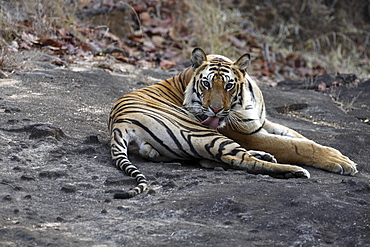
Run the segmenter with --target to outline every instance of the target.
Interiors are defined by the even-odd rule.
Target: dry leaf
[[[32,34],[26,33],[27,32],[22,32],[21,36],[22,40],[23,40],[30,43],[38,43],[38,37]]]
[[[138,16],[140,16],[141,24],[144,26],[148,26],[150,25],[152,20],[151,21],[151,17],[149,13],[150,12],[143,12]]]
[[[46,46],[56,47],[59,48],[63,47],[63,44],[55,40],[51,39],[39,39],[38,42],[40,44]]]
[[[162,37],[158,35],[155,35],[151,37],[152,43],[158,47],[162,47],[162,46],[165,42],[166,40]]]
[[[326,88],[326,86],[325,82],[322,82],[318,85],[317,90],[320,92],[325,92]]]
[[[160,66],[161,68],[166,70],[170,68],[175,67],[177,66],[177,62],[175,61],[167,60],[163,60],[160,62]]]

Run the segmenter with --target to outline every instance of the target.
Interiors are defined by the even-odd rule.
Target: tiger
[[[110,145],[113,164],[122,171],[136,180],[136,186],[130,190],[115,193],[113,198],[122,199],[131,198],[148,190],[148,182],[145,176],[128,158],[128,153],[135,153],[146,159],[156,162],[195,160],[202,166],[207,168],[220,167],[245,170],[249,173],[268,175],[275,178],[310,178],[310,172],[298,165],[308,165],[331,172],[347,175],[354,175],[357,171],[355,163],[335,149],[321,145],[305,137],[291,129],[266,119],[266,111],[262,93],[257,84],[247,73],[251,58],[247,52],[235,62],[225,56],[213,54],[208,55],[200,48],[195,48],[190,56],[192,65],[173,77],[129,93],[121,97],[114,103],[109,116]]]

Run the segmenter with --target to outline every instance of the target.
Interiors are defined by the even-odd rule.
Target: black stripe
[[[186,112],[179,106],[170,102],[165,98],[158,94],[153,92],[150,90],[146,91],[150,94],[147,94],[145,95],[151,97],[154,101],[157,101],[165,105],[165,107],[170,107],[177,110],[182,112]],[[148,100],[144,100],[145,101],[141,102],[139,103],[146,106],[148,106],[153,103]],[[133,98],[133,100],[136,101],[132,103],[138,103],[137,100],[143,100],[141,99]],[[153,105],[152,107],[154,108]],[[157,102],[153,102],[155,103]]]
[[[179,96],[173,93],[173,89],[168,88],[166,85],[162,84],[160,84],[160,86],[165,88],[167,91],[167,92],[162,90],[161,88],[156,88],[156,89],[161,91],[162,93],[166,95],[168,99],[172,99],[173,98],[177,100],[178,102],[182,102],[182,100],[178,97]],[[167,80],[165,81],[169,83]]]
[[[209,154],[213,159],[216,159],[215,154],[212,152],[211,151],[212,148],[214,148],[216,141],[220,139],[222,137],[218,137],[214,138],[211,142],[211,143],[205,145],[205,148]]]
[[[203,128],[202,130],[203,130],[201,133],[199,129],[191,129],[189,127],[185,126],[181,126],[187,129],[186,130],[182,130],[180,131],[181,135],[185,141],[189,146],[190,150],[193,152],[194,156],[194,158],[201,158],[201,156],[196,149],[193,144],[192,138],[200,138],[215,137],[216,140],[216,136],[217,137],[213,131],[207,128]],[[207,151],[213,158],[213,154],[207,150]],[[188,133],[192,132],[191,133],[191,134]],[[208,148],[206,147],[205,147],[206,149]]]
[[[158,97],[161,97],[161,95],[156,92],[149,87],[144,87],[146,88],[142,88],[141,90],[136,91],[137,95],[143,91],[151,95],[154,95]]]
[[[187,84],[190,82],[185,82],[185,78],[188,72],[191,68],[192,67],[188,67],[185,71],[181,72],[178,77],[179,79],[180,85],[181,83],[181,88],[183,92],[186,90]]]
[[[262,102],[262,106],[261,111],[259,117],[261,119],[264,112],[264,105]]]
[[[250,81],[248,80],[247,79],[249,90],[253,99],[255,100],[255,94],[254,94],[252,85]]]
[[[259,128],[252,132],[245,135],[252,135],[260,131],[263,127],[263,126],[262,124]]]
[[[232,131],[238,133],[242,135],[252,135],[258,132],[262,129],[263,129],[263,127],[265,123],[265,121],[261,126],[254,131],[249,133],[246,133],[238,131],[236,129]]]
[[[163,104],[164,105],[163,108],[161,108],[161,110],[165,108],[164,107],[170,107],[178,112],[184,113],[188,113],[184,109],[174,104],[172,104],[168,102],[163,101],[162,99],[154,98],[151,96],[148,97],[152,97],[154,100],[154,102],[148,101],[139,101],[137,100],[141,100],[136,98],[132,100],[131,101],[121,105],[117,110],[116,113],[123,111],[130,108],[134,108],[134,109],[138,108],[147,110],[149,109],[144,109],[148,107],[149,107],[153,109],[158,109],[158,105],[156,101],[157,101]]]
[[[174,109],[159,108],[155,106],[143,104],[140,105],[135,107],[131,105],[122,108],[122,112],[120,114],[116,114],[115,116],[116,120],[115,119],[114,123],[119,123],[119,119],[128,114],[133,113],[138,113],[149,114],[154,113],[154,112],[170,121],[179,120],[186,122],[189,124],[193,124],[197,126],[201,124],[186,115],[188,112],[182,108],[178,107],[173,107]],[[141,105],[147,107],[145,108],[136,108],[141,106]],[[136,103],[132,104],[136,106]],[[162,113],[167,113],[168,115],[164,114]],[[176,118],[173,117],[176,116]]]
[[[114,133],[113,137],[115,142],[118,144],[122,144],[123,141],[123,145],[120,146],[122,146],[126,148],[127,148],[128,145],[127,140],[124,139],[121,131],[119,128],[116,128],[112,130],[112,133]],[[121,137],[122,142],[116,138],[118,137],[116,135],[117,131],[120,139]]]
[[[159,119],[157,115],[147,115],[153,119],[163,127],[165,128],[167,133],[175,143],[179,151],[180,150],[182,152],[181,157],[187,158],[191,158],[194,156],[190,154],[183,148],[183,147],[181,143],[176,136],[173,131],[169,128],[167,124],[165,123],[160,119]]]
[[[195,104],[196,103],[200,105],[202,105],[202,102],[199,100],[192,99],[192,103]]]
[[[214,157],[218,160],[222,161],[221,159],[224,154],[223,155],[223,150],[225,150],[225,147],[230,144],[235,143],[233,140],[226,140],[222,142],[219,146],[217,155]]]
[[[181,156],[180,156],[169,147],[160,139],[158,138],[156,134],[149,130],[149,128],[144,125],[140,122],[134,119],[125,119],[133,124],[141,128],[148,133],[151,137],[152,138],[159,144],[164,147],[167,151],[173,154],[173,155],[178,157],[181,158]]]
[[[239,165],[240,165],[244,162],[245,158],[245,157],[247,154],[247,152],[243,152],[243,154]]]
[[[237,122],[246,122],[257,121],[260,119],[236,119]]]
[[[218,67],[219,68],[215,67],[212,67],[208,70],[213,71],[221,72],[228,73],[229,73],[229,70]]]
[[[243,152],[243,156],[242,159],[244,160],[245,151],[246,151],[244,148],[240,147],[238,148],[234,148],[231,150],[230,151],[230,152],[223,154],[225,155],[229,155],[235,157],[239,152]]]

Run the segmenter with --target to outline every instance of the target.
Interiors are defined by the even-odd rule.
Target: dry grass
[[[31,39],[41,38],[49,38],[57,36],[57,30],[63,28],[72,33],[78,33],[75,31],[76,21],[74,17],[74,12],[75,8],[69,0],[55,0],[51,1],[45,0],[11,0],[13,1],[0,0],[0,46],[1,50],[0,57],[0,67],[2,70],[23,69],[29,69],[30,65],[29,61],[36,57],[33,51],[23,52],[18,43],[22,43],[22,37],[27,36]]]
[[[45,0],[16,0],[8,1],[2,0],[0,3],[0,12],[1,16],[0,21],[2,27],[1,34],[1,43],[6,43],[15,38],[15,40],[21,31],[30,31],[39,36],[48,36],[56,34],[56,29],[64,27],[69,29],[73,29],[73,25],[75,22],[73,15],[75,9],[70,0],[55,0],[51,1]]]
[[[228,37],[233,33],[237,32],[240,28],[239,23],[241,20],[241,13],[236,9],[231,9],[223,8],[223,5],[221,1],[203,1],[201,5],[198,0],[186,0],[184,3],[188,10],[185,16],[186,18],[186,24],[192,31],[192,40],[186,45],[190,47],[204,47],[204,50],[208,53],[219,54],[223,54],[235,59],[238,54],[235,54],[236,50],[230,43]]]
[[[236,49],[227,37],[242,30],[243,25],[253,30],[259,40],[268,43],[275,53],[289,54],[294,51],[302,54],[310,67],[320,62],[329,73],[339,72],[344,73],[355,73],[360,77],[370,77],[370,66],[368,58],[370,54],[368,49],[370,33],[366,27],[370,27],[348,18],[353,18],[344,8],[346,3],[335,9],[336,0],[327,5],[321,0],[307,0],[295,1],[289,0],[273,1],[248,1],[248,3],[230,4],[230,1],[202,1],[202,4],[195,0],[184,1],[189,10],[187,14],[189,26],[193,29],[195,42],[191,46],[195,44],[207,48],[208,52],[223,54],[234,58],[244,51]],[[357,11],[356,16],[363,10],[359,4],[349,11]]]
[[[248,40],[241,39],[238,46],[229,38],[247,30],[259,44],[267,44],[272,54],[263,51],[267,59],[273,59],[280,54],[286,55],[292,52],[301,53],[307,62],[307,66],[314,66],[319,62],[329,72],[337,72],[356,73],[360,78],[370,77],[369,50],[370,25],[360,16],[366,3],[361,1],[344,0],[340,1],[320,0],[292,0],[268,1],[252,0],[246,1],[212,0],[201,1],[193,0],[184,0],[180,1],[169,0],[159,1],[159,5],[164,4],[173,4],[172,12],[178,24],[185,25],[192,37],[183,42],[183,55],[187,58],[191,49],[196,46],[203,47],[208,53],[220,53],[235,59],[243,53],[248,52],[254,52]],[[83,25],[74,17],[79,4],[93,1],[50,0],[16,0],[10,1],[0,0],[0,47],[11,45],[12,40],[18,40],[22,32],[28,32],[43,38],[57,36],[57,30],[62,28],[78,36],[77,25]],[[148,5],[152,1],[114,1],[107,1],[108,3],[127,2],[131,4],[141,2]],[[1,61],[7,62],[9,52],[3,49]],[[153,13],[160,12],[157,8]],[[180,31],[177,35],[181,38]],[[133,24],[135,30],[137,24]],[[156,14],[159,19],[160,14]],[[84,39],[83,35],[79,38]]]

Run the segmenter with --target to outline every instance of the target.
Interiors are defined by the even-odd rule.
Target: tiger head
[[[186,88],[183,106],[198,118],[200,122],[214,129],[221,128],[228,124],[232,124],[242,117],[240,114],[240,109],[246,109],[249,97],[246,92],[245,87],[245,78],[246,70],[250,63],[250,54],[243,54],[234,64],[229,58],[219,55],[206,55],[203,50],[199,48],[195,48],[192,53],[191,59],[193,66],[193,76]]]

